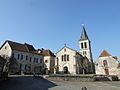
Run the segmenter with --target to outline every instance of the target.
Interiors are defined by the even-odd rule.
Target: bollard
[[[86,87],[82,87],[82,90],[87,90],[87,88]]]

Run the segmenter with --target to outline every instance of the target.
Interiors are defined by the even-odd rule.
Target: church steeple
[[[82,56],[87,57],[87,58],[91,64],[89,69],[90,69],[91,72],[95,72],[93,70],[93,63],[92,54],[91,47],[91,43],[86,32],[86,30],[84,26],[82,24],[82,32],[81,37],[79,41],[80,53]]]
[[[89,40],[88,35],[87,35],[85,27],[83,25],[82,30],[82,32],[80,40]]]

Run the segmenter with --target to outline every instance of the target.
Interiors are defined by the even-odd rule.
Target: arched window
[[[81,43],[81,49],[83,49],[83,43]]]
[[[103,63],[104,66],[108,66],[107,60],[104,60]]]
[[[87,48],[87,43],[85,41],[84,44],[85,48]]]
[[[66,54],[64,54],[64,61],[66,61]]]
[[[61,57],[61,58],[63,62],[63,54]]]
[[[67,55],[67,61],[69,61],[69,55]]]
[[[19,61],[20,55],[19,53],[17,58]]]
[[[21,55],[21,60],[23,60],[23,55]]]

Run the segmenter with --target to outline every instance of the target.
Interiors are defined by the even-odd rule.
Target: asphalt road
[[[57,85],[47,80],[43,79],[39,77],[34,77],[30,76],[26,77],[27,76],[23,77],[25,76],[21,77],[10,77],[8,80],[1,83],[0,84],[0,90],[47,90],[52,87],[56,86]]]
[[[48,90],[82,90],[82,87],[86,87],[87,89],[88,90],[120,90],[120,81],[118,82],[119,81],[113,82],[71,82],[65,81],[67,82],[54,82],[58,85],[55,87],[53,87]]]
[[[41,77],[37,77],[27,76],[28,77],[23,76],[21,77],[10,77],[8,80],[1,83],[0,84],[0,90],[81,90],[82,87],[87,87],[87,90],[120,90],[120,81],[112,82],[68,82],[70,81],[62,82],[55,82],[51,81],[53,82],[40,78]]]

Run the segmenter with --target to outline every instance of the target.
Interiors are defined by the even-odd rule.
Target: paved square
[[[120,90],[120,81],[112,82],[72,82],[66,81],[60,82],[50,81],[39,77],[25,76],[20,76],[16,77],[10,77],[8,80],[1,83],[0,84],[0,90],[81,90],[82,87],[87,87],[88,89],[86,90]]]

